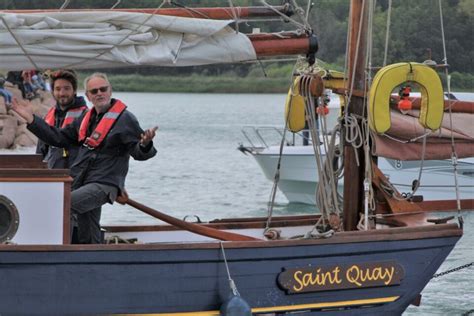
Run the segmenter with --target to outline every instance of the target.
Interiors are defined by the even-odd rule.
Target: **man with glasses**
[[[44,119],[47,124],[53,126],[60,128],[65,127],[73,122],[77,118],[82,117],[88,109],[84,97],[76,95],[78,86],[76,74],[73,70],[57,70],[50,75],[53,96],[56,102],[55,106],[51,107]],[[39,139],[36,152],[43,155],[43,159],[47,162],[49,168],[56,169],[61,169],[70,168],[78,153],[79,145],[71,143],[68,147],[62,148],[50,146]]]
[[[129,166],[130,155],[136,160],[146,160],[156,155],[156,150],[153,145],[153,141],[157,127],[143,131],[134,115],[126,109],[124,103],[119,100],[111,98],[112,89],[106,75],[101,73],[95,73],[85,79],[84,84],[87,98],[93,104],[93,108],[86,113],[83,117],[76,120],[71,124],[61,129],[48,125],[33,114],[23,101],[14,100],[12,109],[27,121],[29,130],[48,144],[59,147],[65,147],[72,143],[81,145],[77,158],[71,168],[71,174],[74,178],[73,189],[71,196],[71,212],[78,215],[78,233],[79,243],[99,243],[101,239],[100,226],[101,206],[107,203],[113,203],[119,194],[124,194],[124,185]]]

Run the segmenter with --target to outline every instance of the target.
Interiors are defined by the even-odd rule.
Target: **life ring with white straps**
[[[372,130],[380,134],[385,133],[391,127],[389,102],[391,94],[394,88],[406,82],[413,82],[419,85],[421,93],[421,104],[419,120],[420,124],[424,127],[433,130],[437,130],[441,126],[444,110],[444,98],[442,84],[438,74],[431,68],[425,64],[406,62],[386,66],[379,70],[375,76],[369,92],[369,125]]]

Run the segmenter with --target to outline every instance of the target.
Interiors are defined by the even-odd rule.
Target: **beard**
[[[66,107],[71,106],[74,100],[74,96],[72,97],[60,97],[56,99],[57,103],[62,107],[68,108]]]

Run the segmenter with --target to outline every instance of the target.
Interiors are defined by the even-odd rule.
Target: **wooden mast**
[[[348,79],[348,88],[349,90],[353,81],[352,91],[365,91],[365,85],[364,76],[366,59],[368,13],[369,9],[368,0],[351,0],[350,21],[351,24],[349,40]],[[356,150],[348,143],[344,143],[344,200],[343,207],[344,231],[356,230],[358,219],[358,213],[363,210],[363,202],[364,190],[363,186],[364,174],[364,167],[365,163],[363,149],[361,148]],[[354,114],[362,116],[364,112],[364,99],[353,94],[350,100],[350,104],[348,108],[349,114]]]

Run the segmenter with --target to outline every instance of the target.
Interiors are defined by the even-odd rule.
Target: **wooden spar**
[[[348,143],[344,143],[344,198],[343,207],[344,231],[357,230],[358,215],[363,209],[363,199],[364,195],[363,186],[365,164],[363,150],[362,148],[355,149]],[[350,10],[350,26],[349,46],[348,72],[349,78],[347,82],[350,90],[351,81],[355,82],[352,89],[366,91],[364,76],[365,71],[366,59],[368,12],[368,1],[360,0],[352,0]],[[364,99],[353,95],[350,101],[350,106],[347,107],[349,114],[363,115],[364,111]]]
[[[235,9],[228,7],[222,7],[204,8],[200,7],[192,8],[164,8],[156,9],[146,8],[120,9],[69,9],[61,10],[61,12],[100,11],[128,12],[139,13],[154,14],[183,17],[212,19],[223,20],[232,20],[236,18],[272,17],[279,16],[278,12],[288,16],[292,16],[293,12],[291,5],[281,5],[283,6],[261,7],[235,7]],[[59,12],[59,9],[48,9],[44,10],[4,10],[1,12],[12,13],[32,13],[55,12]]]
[[[127,200],[123,202],[143,212],[163,221],[167,223],[191,232],[201,235],[225,241],[252,241],[261,240],[256,238],[248,236],[224,231],[205,226],[184,221],[168,215],[151,208],[142,204],[131,199],[127,199]]]
[[[258,57],[275,56],[302,54],[308,54],[313,53],[317,51],[318,47],[317,41],[315,36],[308,36],[293,38],[279,38],[275,36],[271,39],[268,37],[264,39],[260,37],[251,35],[247,35],[251,41],[254,48]]]

